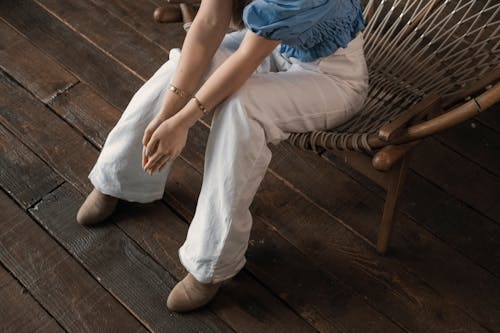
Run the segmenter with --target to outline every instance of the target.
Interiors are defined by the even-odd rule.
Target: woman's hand
[[[167,163],[167,162],[175,159],[179,155],[186,144],[188,132],[190,126],[179,119],[179,117],[174,116],[158,124],[153,122],[150,124],[152,128],[156,127],[150,136],[147,138],[145,132],[145,139],[143,147],[143,169],[151,175],[153,173],[162,169]]]
[[[145,130],[143,137],[142,144],[143,142],[143,146],[146,146],[154,132],[161,124],[164,121],[169,117],[167,116],[160,112],[160,113],[155,116],[153,120],[149,123]],[[143,163],[143,167],[144,169],[144,165]]]

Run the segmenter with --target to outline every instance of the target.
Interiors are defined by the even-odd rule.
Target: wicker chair
[[[370,73],[370,91],[363,110],[347,122],[331,130],[305,133],[293,133],[288,140],[291,144],[303,149],[321,153],[328,150],[384,188],[387,192],[382,219],[378,231],[376,250],[382,254],[386,252],[394,219],[394,213],[408,170],[411,151],[422,139],[466,121],[500,101],[500,68],[499,64],[500,36],[500,1],[491,0],[367,0],[364,13],[367,24],[364,34],[365,40],[365,51]],[[195,1],[182,1],[179,7],[162,7],[157,9],[154,16],[157,21],[173,21],[183,19],[187,29],[195,14]]]

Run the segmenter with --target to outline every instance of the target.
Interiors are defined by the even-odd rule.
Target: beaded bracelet
[[[199,109],[206,115],[207,115],[209,111],[208,110],[199,100],[196,96],[193,96],[192,99],[194,99]]]
[[[171,91],[182,98],[187,98],[191,96],[191,94],[190,94],[184,90],[177,87],[171,84],[169,84],[169,90]]]

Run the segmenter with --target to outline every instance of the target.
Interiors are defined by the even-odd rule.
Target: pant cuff
[[[156,193],[149,193],[129,191],[125,191],[116,187],[116,186],[105,185],[106,183],[98,172],[93,169],[88,176],[89,179],[95,189],[104,194],[112,196],[116,198],[131,202],[146,203],[152,202],[163,198],[164,190],[160,192]]]
[[[202,283],[217,283],[229,279],[233,277],[243,268],[246,263],[246,258],[242,257],[238,262],[232,263],[216,270],[212,271],[213,263],[208,263],[204,265],[200,269],[200,264],[196,265],[194,260],[192,258],[186,251],[184,246],[181,246],[178,251],[179,258],[181,263],[189,273],[190,273],[194,276],[196,280]]]

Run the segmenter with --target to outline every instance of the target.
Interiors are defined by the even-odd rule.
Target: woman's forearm
[[[180,58],[171,82],[175,86],[191,94],[192,94],[198,89],[202,77],[209,65],[227,30],[231,16],[232,10],[232,0],[224,1],[203,1],[199,11],[190,28],[184,41]],[[162,112],[168,117],[179,111],[188,101],[188,99],[183,99],[173,93],[169,93],[165,95]]]
[[[271,40],[258,36],[248,31],[239,49],[230,56],[208,79],[198,91],[195,95],[203,105],[209,110],[213,109],[225,99],[238,90],[254,72],[266,56],[279,44],[279,41]],[[187,126],[192,126],[203,114],[194,100],[190,100],[181,111],[178,115]]]

